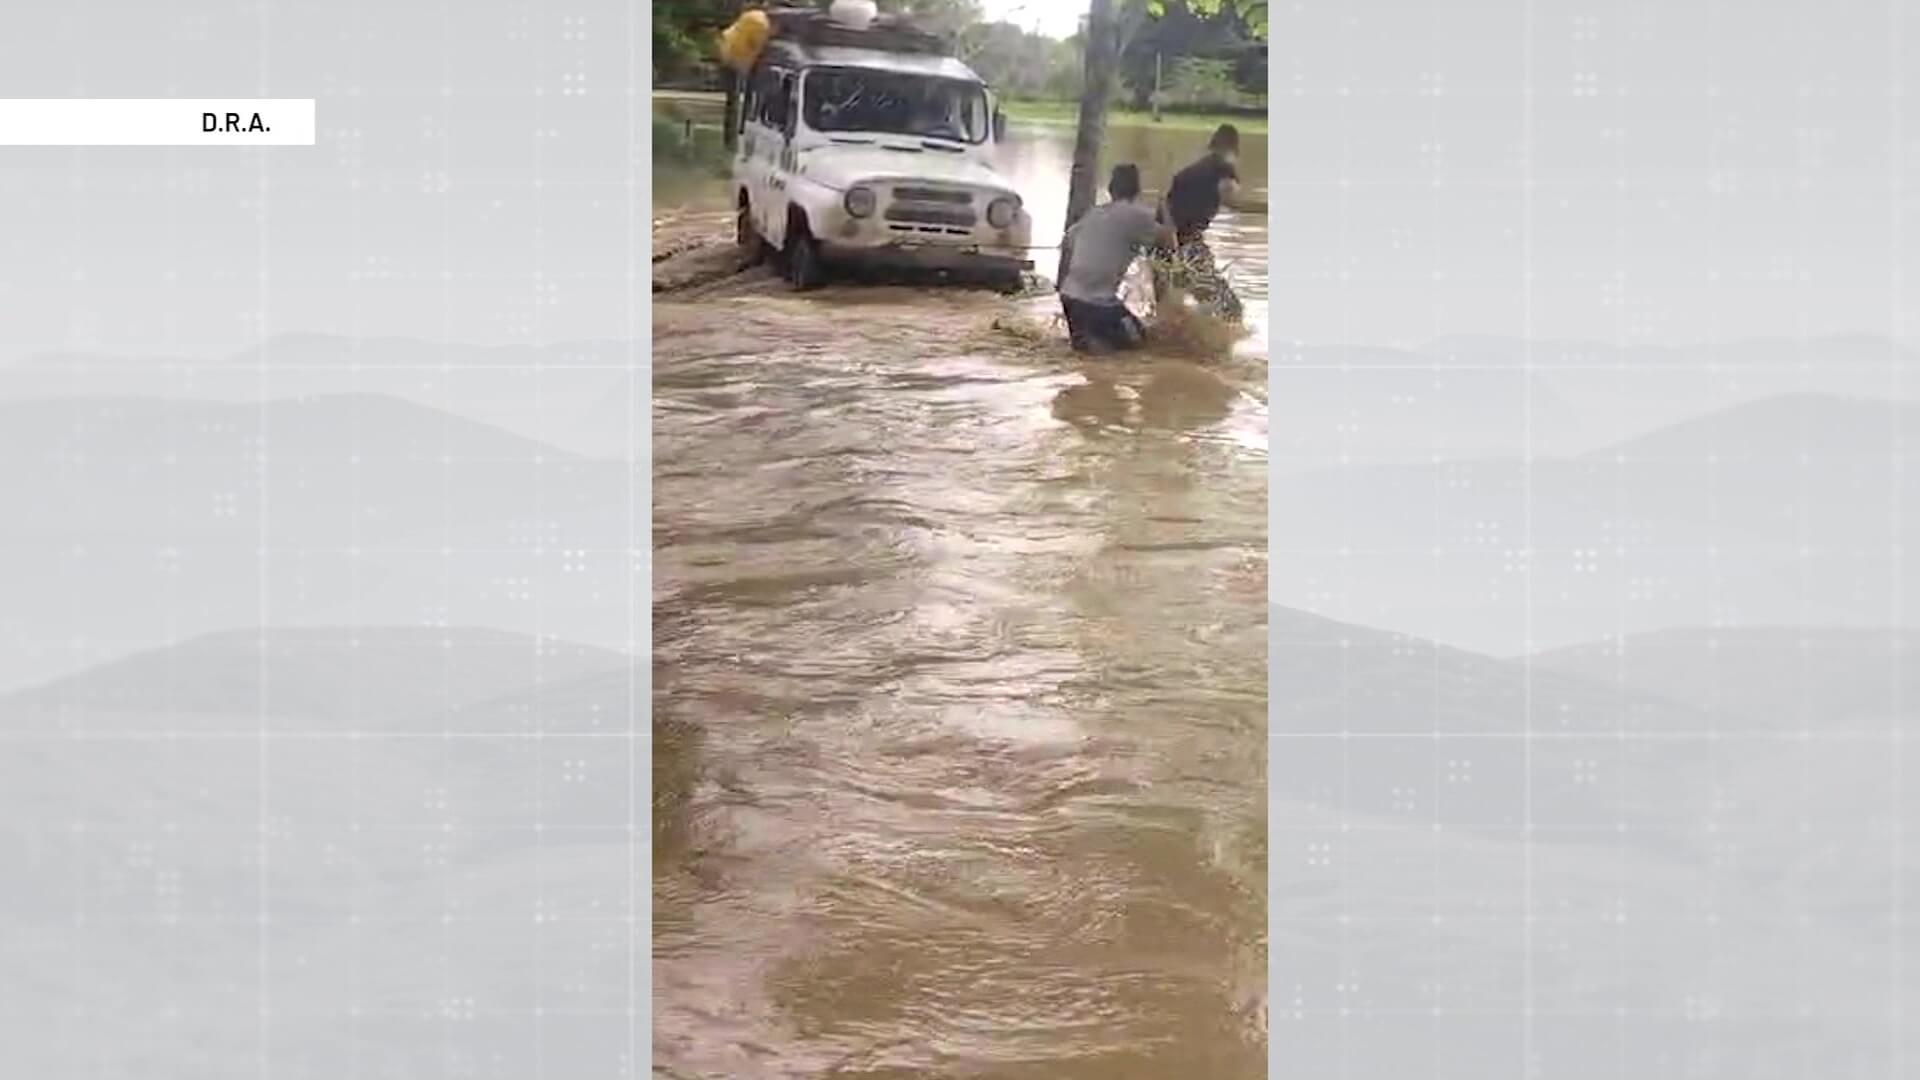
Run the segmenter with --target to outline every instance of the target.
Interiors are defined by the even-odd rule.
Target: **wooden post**
[[[1152,110],[1152,120],[1157,123],[1161,121],[1162,86],[1162,53],[1156,49],[1155,60],[1155,71]]]
[[[725,67],[725,103],[723,115],[723,146],[729,153],[735,149],[741,107],[741,80],[739,74],[730,67]]]

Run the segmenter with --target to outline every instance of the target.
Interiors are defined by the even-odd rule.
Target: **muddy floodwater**
[[[950,288],[843,284],[795,295],[763,271],[654,301],[653,414],[655,724],[654,1055],[656,1075],[678,1077],[1238,1078],[1266,1075],[1266,373],[1258,336],[1229,356],[1081,360],[1046,321],[1053,301]],[[1056,241],[1071,132],[1025,132],[1005,161],[1039,220],[1036,243]],[[1265,324],[1265,235],[1258,222],[1223,220],[1220,251],[1257,327]],[[657,232],[720,228],[726,196],[718,183],[679,178],[680,205],[655,205]],[[1157,160],[1125,147],[1154,173],[1196,152],[1205,132],[1171,133]]]

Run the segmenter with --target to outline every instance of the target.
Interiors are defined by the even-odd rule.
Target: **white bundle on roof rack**
[[[871,0],[834,0],[828,10],[829,18],[851,29],[865,31],[874,21],[878,13],[877,5]]]
[[[825,46],[844,46],[933,55],[951,55],[952,51],[947,41],[914,25],[901,17],[875,13],[863,23],[844,21],[831,11],[823,11],[817,7],[773,6],[766,9],[776,37],[804,45]],[[834,9],[848,3],[873,8],[872,0],[835,0]]]

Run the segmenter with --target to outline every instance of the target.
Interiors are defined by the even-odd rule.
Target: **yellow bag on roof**
[[[749,71],[770,37],[772,30],[771,23],[763,10],[748,10],[721,34],[719,46],[720,58],[726,65],[743,74]]]

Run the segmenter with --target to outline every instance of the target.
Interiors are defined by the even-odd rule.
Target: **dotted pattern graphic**
[[[1899,5],[1527,3],[1288,9],[1273,14],[1273,341],[1271,543],[1271,1075],[1342,1077],[1897,1077],[1909,1074],[1912,803],[1905,790],[1916,648],[1903,554],[1916,514],[1907,454],[1919,415],[1913,380],[1910,96],[1916,20]]]

